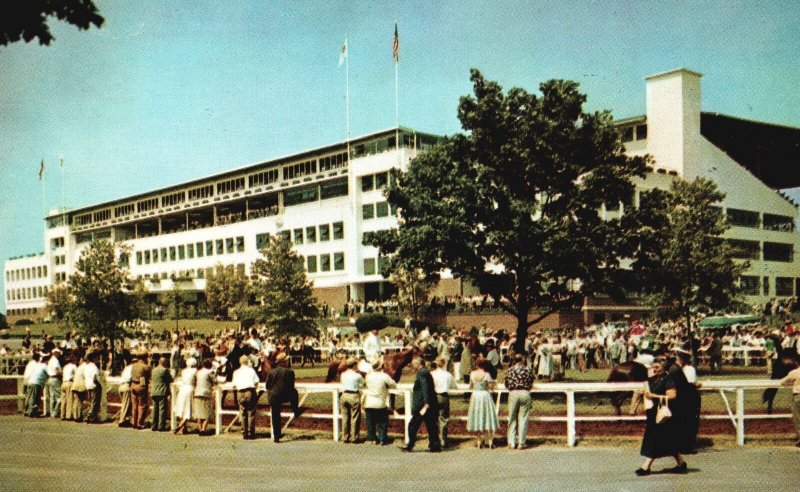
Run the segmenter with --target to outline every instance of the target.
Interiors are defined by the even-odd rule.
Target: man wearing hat
[[[249,356],[245,355],[241,355],[239,359],[239,367],[233,372],[232,383],[237,392],[238,401],[240,409],[243,433],[244,440],[255,439],[255,423],[257,403],[256,388],[259,383],[259,379],[257,374],[251,366],[251,362]]]
[[[288,367],[289,359],[285,352],[282,352],[277,355],[276,360],[277,367],[273,368],[267,375],[266,384],[269,402],[271,409],[271,432],[274,443],[279,443],[282,436],[281,431],[281,408],[285,402],[289,402],[296,419],[301,413],[298,407],[298,395],[295,385],[295,375],[293,370]]]
[[[368,441],[373,442],[379,445],[384,445],[388,444],[387,432],[389,411],[388,407],[389,393],[389,389],[396,388],[396,383],[388,374],[383,371],[383,363],[377,360],[373,365],[373,370],[367,373],[365,377],[364,404],[366,417],[367,437]]]
[[[360,391],[365,383],[364,379],[361,374],[356,371],[357,359],[350,357],[345,362],[347,368],[341,375],[340,380],[342,387],[342,393],[340,403],[342,416],[343,440],[344,443],[354,443],[359,441],[361,417],[361,404]]]

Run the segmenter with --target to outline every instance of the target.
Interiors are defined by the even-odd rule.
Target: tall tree
[[[0,45],[6,45],[23,39],[26,43],[38,38],[40,45],[49,45],[54,38],[51,34],[47,24],[48,18],[53,16],[76,26],[80,29],[87,30],[93,25],[99,28],[103,25],[104,20],[92,0],[5,0],[0,9]]]
[[[126,294],[125,289],[129,283],[127,270],[122,267],[117,260],[114,244],[107,241],[96,241],[83,251],[75,266],[75,272],[69,280],[69,293],[73,300],[67,315],[70,322],[88,335],[107,336],[113,341],[124,334],[124,330],[120,323],[138,318],[135,297]],[[122,254],[125,254],[125,248],[120,247]]]
[[[246,276],[237,273],[232,265],[224,266],[218,263],[214,268],[212,274],[207,275],[205,292],[206,294],[206,301],[213,314],[221,316],[227,319],[229,316],[229,310],[240,304],[246,303],[249,295],[249,282]]]
[[[45,296],[47,304],[46,310],[49,312],[53,320],[60,321],[65,318],[69,310],[71,302],[72,302],[68,285],[64,284],[59,284],[48,290]]]
[[[732,246],[720,238],[729,229],[719,205],[725,196],[711,180],[697,177],[694,181],[675,180],[669,190],[656,189],[641,195],[639,211],[626,217],[631,223],[638,222],[638,233],[632,236],[637,244],[632,269],[637,276],[648,303],[663,317],[686,319],[687,336],[692,339],[691,318],[693,313],[723,309],[731,305],[738,297],[737,282],[749,263],[745,261],[735,261]]]
[[[413,319],[417,319],[420,306],[424,303],[433,284],[421,269],[408,270],[402,267],[399,267],[394,269],[389,276],[390,281],[396,286],[398,302],[401,308],[407,310],[411,315]]]
[[[517,318],[517,350],[522,350],[528,327],[552,313],[579,304],[586,294],[601,292],[618,293],[616,278],[628,242],[621,240],[629,233],[618,218],[605,220],[599,215],[603,201],[614,206],[634,193],[631,177],[644,175],[645,159],[626,156],[609,112],[584,112],[585,95],[579,93],[577,82],[553,80],[540,84],[540,96],[515,87],[505,94],[498,83],[485,80],[479,71],[471,70],[474,95],[461,98],[457,114],[465,132],[446,139],[431,150],[420,154],[388,190],[388,201],[400,209],[400,224],[397,230],[379,234],[375,243],[384,254],[393,254],[392,263],[413,268],[420,266],[432,280],[447,268],[456,276],[472,280],[500,300],[501,307]],[[541,310],[539,315],[529,320],[531,309]]]
[[[316,301],[312,296],[312,283],[307,279],[303,257],[292,250],[292,244],[287,238],[276,236],[270,238],[268,246],[261,251],[264,257],[258,259],[253,263],[252,272],[257,278],[254,284],[254,291],[262,303],[264,320],[268,327],[272,327],[278,335],[312,335],[317,333],[316,318],[318,314]]]

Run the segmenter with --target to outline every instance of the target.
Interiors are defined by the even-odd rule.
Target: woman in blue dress
[[[494,382],[488,370],[489,360],[483,359],[478,363],[478,367],[470,375],[470,387],[473,391],[470,400],[468,415],[467,430],[476,433],[478,449],[485,445],[492,449],[494,434],[498,427],[498,422],[493,399],[490,391],[494,386]]]
[[[636,475],[643,476],[651,474],[651,467],[655,459],[668,456],[672,456],[676,461],[676,466],[663,472],[686,473],[687,465],[680,454],[680,440],[672,418],[660,423],[655,422],[659,400],[673,401],[677,396],[674,381],[665,369],[665,361],[661,359],[655,359],[651,366],[651,375],[648,379],[648,388],[644,396],[651,404],[646,405],[646,426],[640,454],[646,458],[642,466],[636,470]]]

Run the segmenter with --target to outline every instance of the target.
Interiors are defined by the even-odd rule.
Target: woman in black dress
[[[648,378],[648,389],[645,393],[645,398],[649,399],[653,404],[646,412],[646,426],[640,452],[646,459],[642,466],[635,471],[638,476],[650,475],[653,461],[658,458],[672,456],[676,461],[676,466],[670,469],[664,470],[665,472],[686,473],[687,469],[687,464],[682,458],[679,451],[680,443],[679,437],[675,432],[675,427],[671,418],[661,423],[656,423],[656,416],[659,399],[664,398],[668,401],[676,399],[677,394],[674,381],[665,370],[665,363],[663,359],[656,359],[651,366],[652,376]]]

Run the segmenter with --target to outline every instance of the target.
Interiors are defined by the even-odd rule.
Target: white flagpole
[[[401,147],[399,137],[399,55],[394,57],[395,65],[395,95],[396,137],[396,147],[398,151],[398,162],[400,158],[399,152]],[[397,26],[396,24],[395,36],[397,36]]]
[[[45,180],[45,176],[46,172],[45,171],[44,161],[43,159],[40,168],[40,180],[42,199],[43,213],[45,218],[47,216],[46,195]]]
[[[61,208],[63,212],[65,205],[65,196],[64,173],[64,159],[63,155],[60,155],[60,166],[61,188]]]
[[[349,107],[350,103],[349,86],[349,41],[346,34],[345,41],[345,61],[346,83],[346,119],[347,141],[347,159],[349,164],[350,156],[350,143],[351,139],[350,116],[350,112]]]

